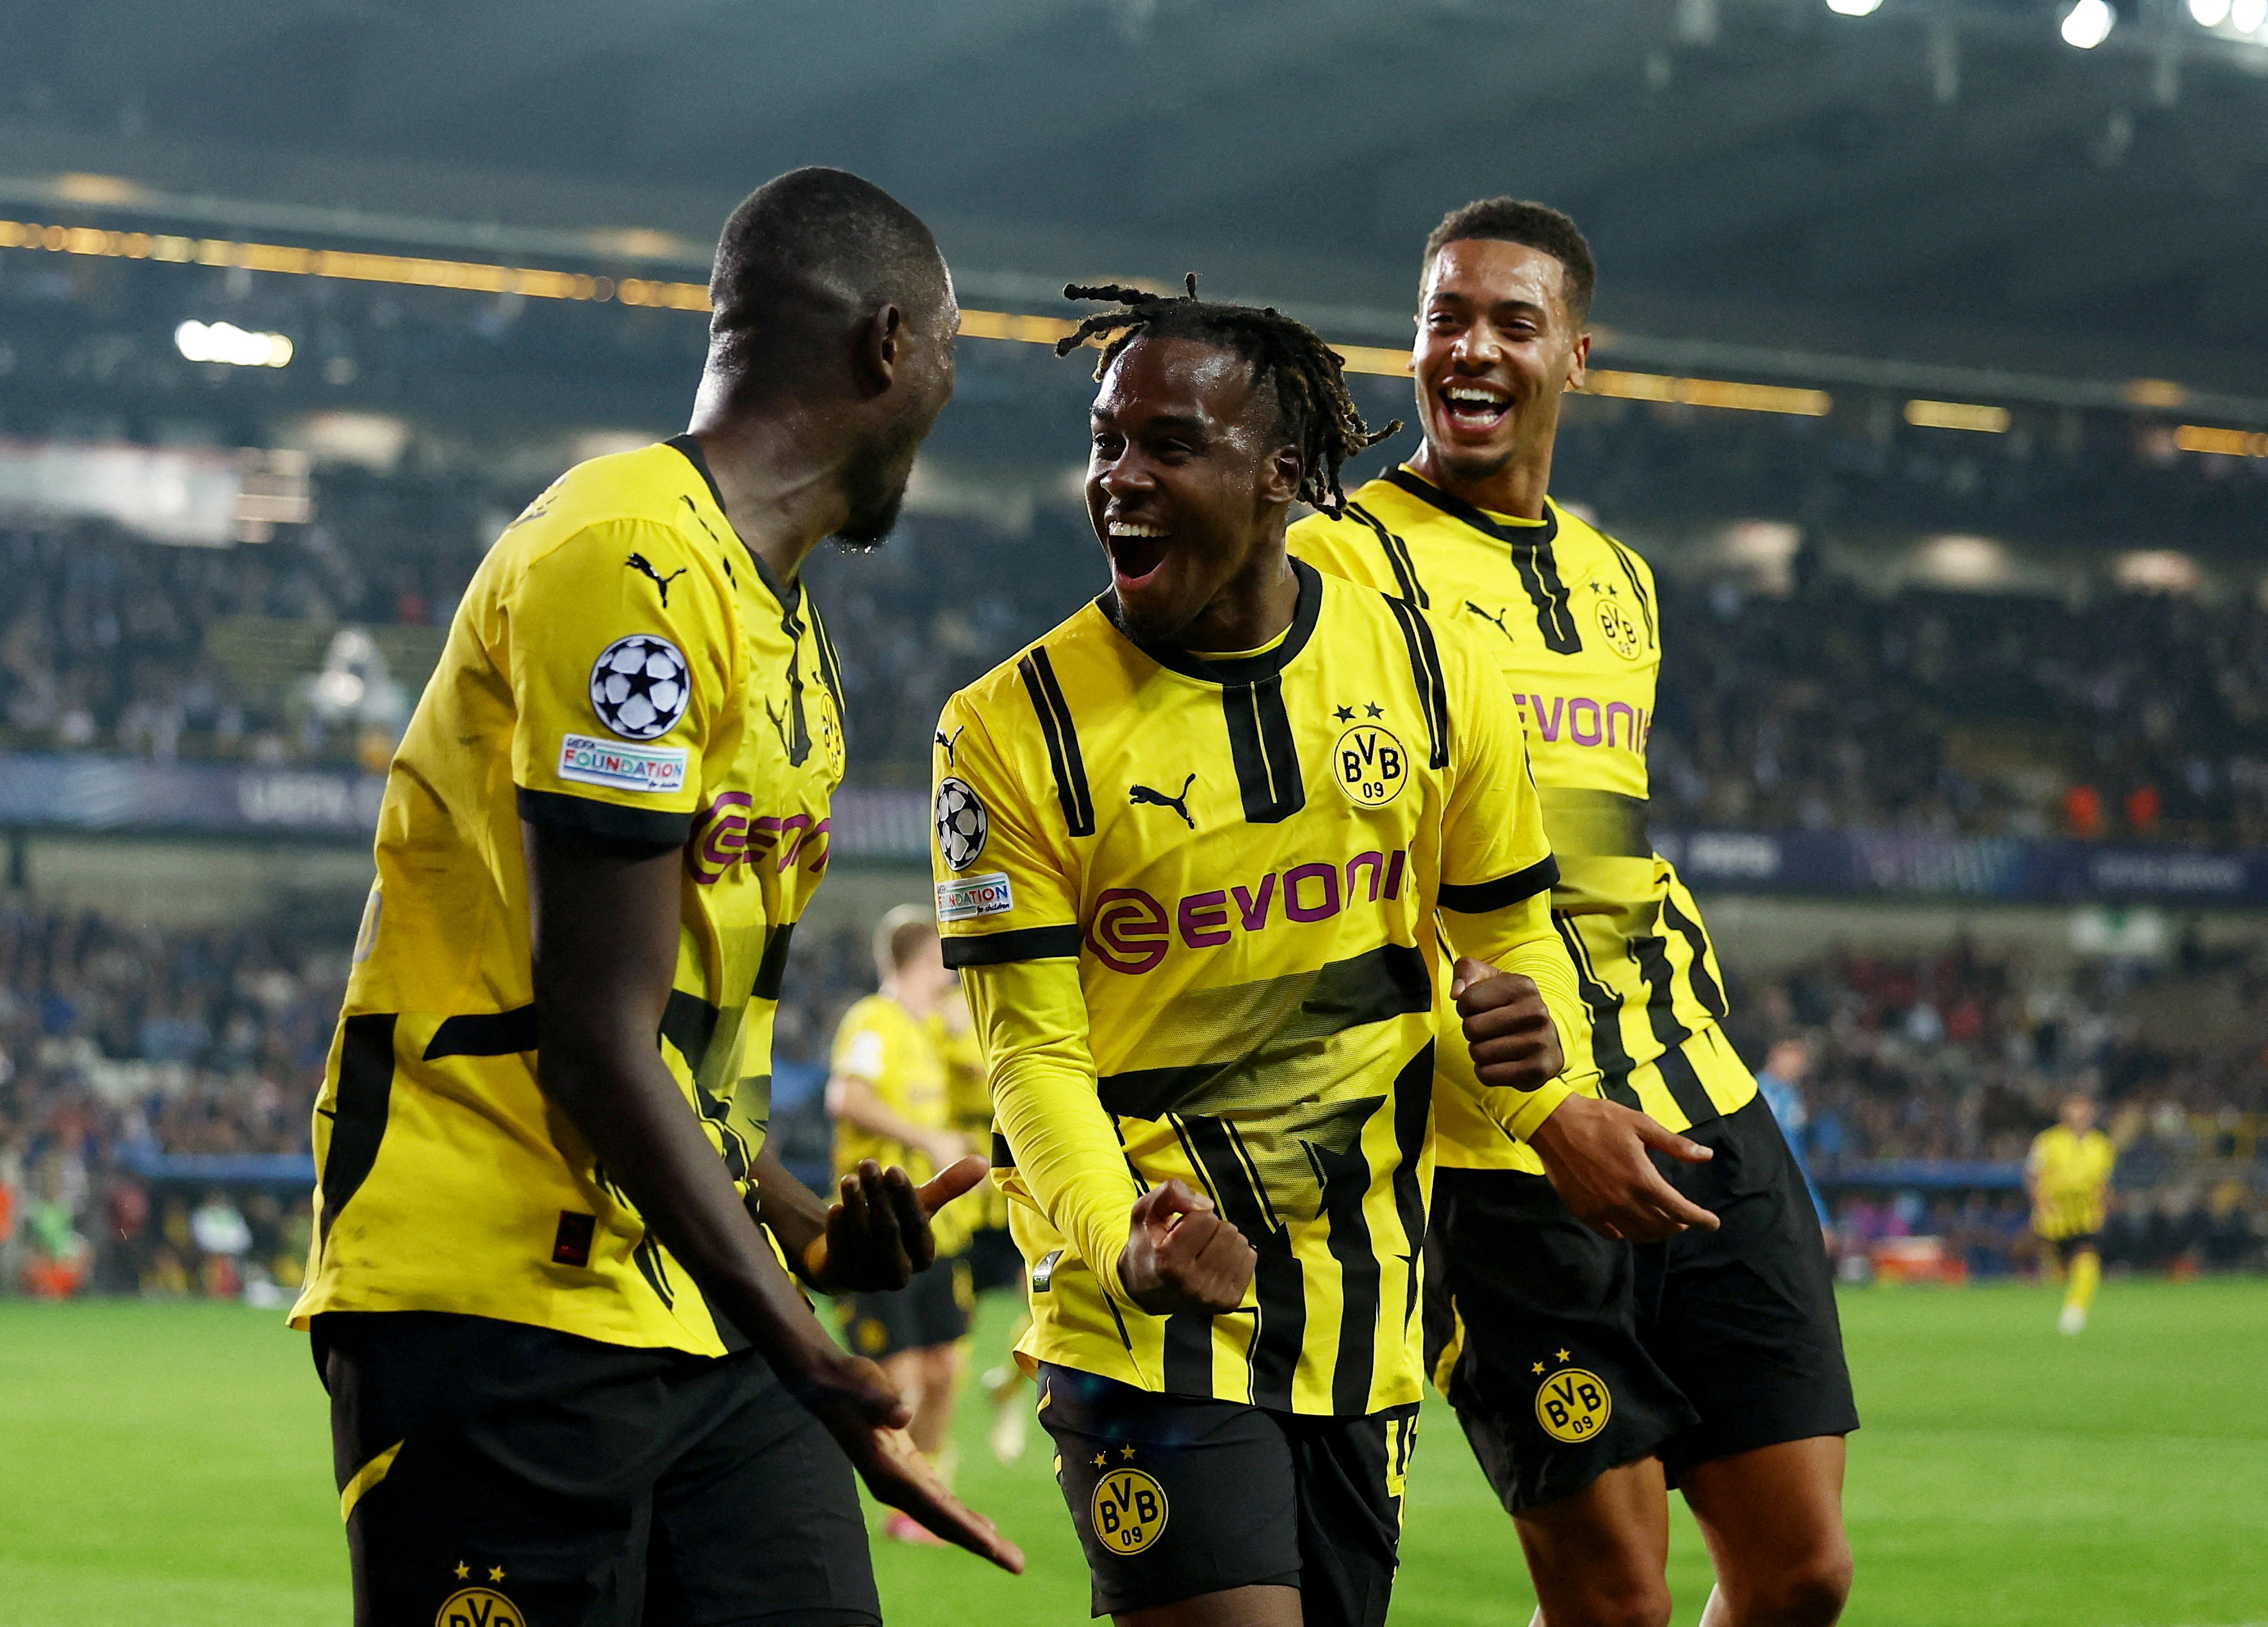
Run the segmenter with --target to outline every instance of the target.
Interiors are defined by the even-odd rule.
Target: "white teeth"
[[[1152,526],[1118,524],[1110,526],[1110,534],[1115,537],[1138,538],[1160,538],[1167,534],[1164,528]]]
[[[1445,392],[1448,400],[1454,403],[1472,404],[1493,409],[1507,405],[1506,398],[1478,390],[1452,388]]]

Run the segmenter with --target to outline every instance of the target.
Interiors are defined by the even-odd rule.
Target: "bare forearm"
[[[789,1172],[768,1140],[751,1169],[752,1183],[747,1204],[748,1212],[773,1234],[791,1261],[802,1261],[811,1243],[823,1234],[827,1218],[827,1203]]]

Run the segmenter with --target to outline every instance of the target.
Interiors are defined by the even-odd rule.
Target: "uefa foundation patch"
[[[681,790],[685,784],[688,748],[626,745],[578,734],[563,736],[556,773],[562,779],[645,793],[666,793]]]

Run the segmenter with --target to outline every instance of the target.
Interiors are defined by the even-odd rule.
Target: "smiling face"
[[[1524,462],[1549,461],[1563,391],[1580,386],[1589,339],[1566,303],[1567,270],[1557,258],[1527,245],[1487,239],[1466,239],[1446,244],[1426,270],[1412,358],[1418,409],[1431,459],[1449,482],[1468,485],[1483,483]]]
[[[1092,524],[1110,560],[1122,628],[1138,639],[1215,651],[1248,646],[1207,642],[1208,638],[1248,637],[1241,612],[1272,577],[1288,578],[1282,542],[1284,521],[1300,479],[1299,455],[1283,441],[1273,389],[1255,387],[1253,364],[1237,354],[1192,339],[1138,337],[1110,364],[1094,404],[1086,494]]]

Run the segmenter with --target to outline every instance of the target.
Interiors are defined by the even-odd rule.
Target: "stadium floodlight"
[[[1825,0],[1829,9],[1838,15],[1852,17],[1863,17],[1870,15],[1880,8],[1883,0]]]
[[[2188,0],[2188,11],[2198,26],[2209,29],[2217,28],[2228,18],[2231,9],[2230,0]]]
[[[209,324],[189,320],[178,326],[173,335],[176,348],[185,359],[242,366],[283,367],[290,363],[295,351],[291,340],[281,334],[248,332],[225,321]]]
[[[2238,33],[2247,34],[2259,34],[2268,24],[2268,0],[2236,0],[2229,11],[2229,25]]]
[[[2066,43],[2080,49],[2093,49],[2107,39],[2116,25],[2117,14],[2107,0],[2077,0],[2063,18],[2059,33]]]

